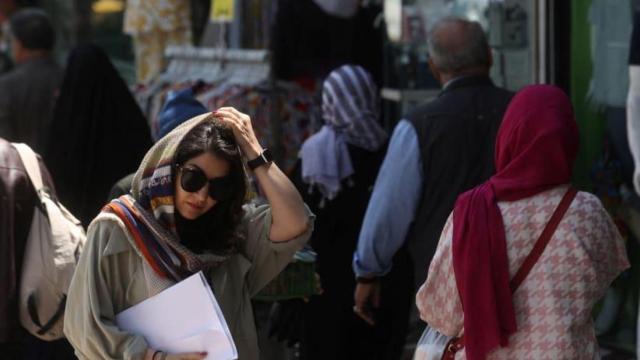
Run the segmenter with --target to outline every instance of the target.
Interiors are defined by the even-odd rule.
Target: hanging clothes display
[[[234,86],[216,96],[208,96],[206,92],[197,98],[212,110],[224,106],[232,106],[242,110],[251,116],[256,135],[264,147],[271,148],[278,146],[282,157],[278,163],[286,173],[291,173],[296,163],[302,143],[321,126],[320,109],[314,96],[295,84],[282,82],[271,89],[266,84],[254,87],[246,87]],[[279,123],[280,127],[278,136],[274,135],[272,121],[275,117]],[[210,92],[215,92],[218,88],[213,88]],[[275,140],[280,144],[274,144]]]
[[[327,12],[315,0],[278,0],[277,12],[274,19],[270,48],[273,53],[274,75],[280,79],[292,80],[301,78],[322,79],[332,70],[344,64],[354,64],[362,66],[372,74],[376,82],[380,85],[382,77],[383,39],[383,28],[375,25],[383,7],[372,4],[353,9],[357,11],[350,17],[335,16]],[[328,4],[325,6],[349,7],[352,1],[343,0],[345,4],[330,5],[331,1],[317,1]]]
[[[316,94],[292,82],[280,81],[275,82],[269,79],[270,69],[267,55],[255,50],[235,50],[171,48],[168,55],[170,60],[166,70],[149,83],[137,86],[134,90],[135,97],[146,115],[153,137],[157,137],[159,129],[158,115],[169,91],[174,89],[190,87],[199,82],[195,98],[211,111],[224,106],[232,106],[251,116],[256,135],[264,147],[277,150],[279,166],[288,174],[292,171],[298,158],[298,152],[304,140],[320,128],[322,122],[319,104]]]
[[[147,83],[163,71],[164,67],[164,51],[166,47],[191,45],[192,41],[191,18],[190,2],[182,0],[127,0],[124,18],[124,32],[132,36],[133,40],[136,63],[137,82]]]
[[[278,2],[271,0],[235,0],[234,17],[232,21],[228,23],[212,22],[210,20],[207,24],[200,42],[195,43],[203,47],[215,47],[226,46],[230,48],[255,49],[263,49],[268,48],[271,40],[272,27],[278,7]],[[225,39],[221,33],[228,34]]]
[[[278,2],[271,0],[242,0],[242,23],[241,36],[243,48],[268,48],[271,37],[271,29],[277,10]]]
[[[276,90],[275,94],[271,93],[266,85],[253,87],[248,86],[219,84],[214,86],[210,84],[206,84],[196,98],[211,111],[223,106],[232,106],[251,116],[252,121],[256,135],[264,147],[269,148],[279,146],[282,159],[278,162],[280,167],[288,174],[292,171],[298,157],[298,152],[303,142],[321,126],[319,109],[316,98],[305,90],[291,83],[282,83],[288,86]],[[146,115],[150,121],[150,126],[155,137],[159,131],[158,118],[161,106],[169,91],[173,88],[189,87],[191,82],[160,85],[152,89],[139,89],[136,94],[138,100],[145,104]],[[277,118],[281,125],[278,146],[274,142],[274,134],[271,122],[273,117]]]

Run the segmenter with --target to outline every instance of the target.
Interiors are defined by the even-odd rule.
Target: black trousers
[[[353,303],[354,285],[352,272],[337,274],[342,280],[333,281],[334,286],[326,287],[322,295],[314,296],[305,307],[304,326],[304,337],[301,343],[301,360],[352,359],[383,360],[399,360],[404,353],[409,324],[410,309],[414,306],[414,290],[413,271],[410,258],[404,246],[394,258],[392,271],[381,279],[381,305],[374,313],[377,323],[373,326],[368,325],[353,312]]]

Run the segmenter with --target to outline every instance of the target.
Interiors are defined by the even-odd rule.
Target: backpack
[[[17,150],[39,199],[39,203],[35,207],[29,233],[27,238],[22,267],[19,298],[19,315],[22,326],[33,335],[45,341],[52,341],[63,337],[63,321],[67,292],[78,260],[86,240],[86,234],[80,222],[63,206],[43,183],[37,156],[28,145],[13,143],[13,147]]]

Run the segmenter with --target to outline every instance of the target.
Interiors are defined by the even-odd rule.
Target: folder
[[[221,310],[211,289],[202,272],[198,272],[156,295],[133,306],[116,315],[116,321],[119,328],[128,332],[143,336],[151,348],[169,353],[200,352],[207,351],[207,360],[232,360],[238,357],[237,350]]]

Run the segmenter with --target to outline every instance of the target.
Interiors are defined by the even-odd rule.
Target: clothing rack
[[[167,80],[185,79],[190,80],[202,80],[213,83],[223,81],[236,85],[253,86],[271,80],[270,52],[266,50],[234,49],[206,48],[171,46],[165,50],[165,56],[168,62],[167,70],[161,75]]]
[[[272,75],[271,68],[271,58],[269,50],[239,49],[212,48],[175,46],[171,46],[164,50],[168,65],[166,70],[161,76],[161,80],[171,82],[190,80],[195,81],[201,80],[213,84],[222,83],[245,86],[258,87],[269,92],[274,99],[277,85]],[[271,150],[276,161],[282,159],[282,125],[275,108],[272,107],[269,122],[271,137],[270,142],[272,146]]]

